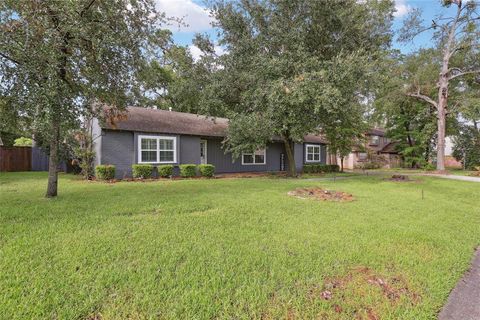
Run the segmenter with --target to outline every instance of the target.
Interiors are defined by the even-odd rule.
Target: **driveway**
[[[438,320],[476,320],[480,319],[480,248],[477,248],[472,263],[471,269],[465,274],[452,291],[448,299],[446,304],[439,315]]]

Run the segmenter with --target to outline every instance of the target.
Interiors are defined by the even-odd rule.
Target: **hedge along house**
[[[194,114],[137,107],[129,107],[124,117],[120,117],[113,123],[94,121],[94,136],[98,136],[95,140],[96,164],[110,164],[116,166],[116,178],[131,177],[133,164],[151,164],[155,166],[166,164],[177,166],[181,164],[214,164],[216,173],[263,172],[288,170],[288,163],[284,145],[280,140],[269,143],[264,149],[251,153],[243,153],[240,158],[233,160],[231,154],[225,152],[222,148],[222,142],[225,138],[228,125],[228,119],[222,118],[213,118]],[[297,170],[302,170],[304,164],[326,164],[326,145],[322,137],[314,135],[307,135],[303,142],[294,145],[294,154]]]

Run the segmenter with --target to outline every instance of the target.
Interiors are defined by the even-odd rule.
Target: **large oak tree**
[[[219,43],[228,52],[216,60],[217,69],[209,84],[204,90],[203,104],[211,115],[224,114],[231,118],[225,149],[237,157],[243,152],[262,148],[269,141],[279,138],[284,142],[290,175],[296,175],[293,144],[302,140],[304,136],[311,133],[323,133],[331,140],[339,136],[338,128],[353,129],[342,131],[342,137],[347,133],[355,136],[362,120],[362,101],[366,100],[371,82],[371,67],[389,45],[391,36],[390,31],[393,9],[393,1],[359,1],[353,0],[331,1],[305,0],[242,0],[238,1],[213,1],[211,7],[219,32]]]
[[[8,98],[18,115],[31,117],[35,131],[49,144],[49,171],[47,197],[57,196],[57,170],[59,146],[63,134],[71,127],[76,127],[79,119],[86,114],[92,113],[90,101],[111,105],[120,109],[125,107],[128,95],[139,85],[137,78],[139,71],[144,67],[149,56],[159,55],[168,43],[169,33],[160,28],[164,17],[156,13],[153,0],[77,0],[71,1],[41,0],[2,0],[0,4],[0,60],[1,94]]]

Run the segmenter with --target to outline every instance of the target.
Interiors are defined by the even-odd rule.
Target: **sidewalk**
[[[480,319],[480,246],[475,252],[471,268],[462,278],[451,292],[446,304],[440,313],[438,319],[441,320],[476,320]]]

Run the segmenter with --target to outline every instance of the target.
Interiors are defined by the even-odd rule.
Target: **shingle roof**
[[[214,118],[188,113],[138,107],[127,107],[126,119],[121,119],[117,120],[113,123],[107,121],[103,124],[103,128],[108,129],[145,132],[179,134],[207,136],[220,137],[224,137],[228,124],[228,119],[222,118]]]
[[[391,142],[384,146],[385,147],[381,150],[379,151],[382,153],[388,153],[395,154],[399,152],[397,150],[398,142],[393,141],[395,142]]]
[[[105,121],[101,127],[105,129],[157,133],[181,134],[214,137],[225,137],[229,119],[216,117],[216,118],[188,113],[139,107],[128,107],[125,117],[121,117],[113,122]],[[316,143],[326,143],[322,136],[315,135],[307,135],[304,140],[305,142]]]
[[[384,136],[385,134],[385,130],[380,128],[372,128],[374,129],[369,129],[366,133],[367,135],[371,135]]]

